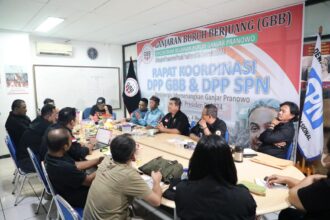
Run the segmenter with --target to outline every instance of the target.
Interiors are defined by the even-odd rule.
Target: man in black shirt
[[[279,216],[279,220],[315,220],[313,219],[322,220],[330,220],[330,204],[329,206],[330,197],[330,139],[328,139],[326,152],[326,156],[323,158],[323,162],[328,170],[328,175],[321,175],[317,174],[308,176],[301,181],[288,176],[273,175],[268,178],[269,184],[278,183],[287,184],[290,189],[289,192],[289,201],[296,209],[289,208],[281,211]]]
[[[41,112],[41,116],[38,116],[30,125],[30,127],[25,130],[18,146],[17,153],[17,158],[21,169],[25,172],[35,172],[34,167],[27,151],[28,146],[31,149],[40,161],[44,160],[44,157],[47,151],[41,148],[42,138],[45,132],[50,125],[56,122],[56,116],[57,112],[55,106],[50,104],[43,105]]]
[[[5,125],[7,131],[9,135],[14,143],[14,144],[17,148],[19,144],[19,142],[24,132],[29,126],[31,122],[30,118],[26,115],[27,110],[26,107],[25,101],[18,99],[13,102],[11,107],[12,111],[10,112],[6,122]]]
[[[295,103],[287,101],[288,102],[281,103],[277,118],[274,118],[267,128],[264,132],[260,134],[259,139],[261,143],[257,151],[274,156],[279,158],[286,159],[287,153],[290,145],[293,141],[294,136],[295,132],[293,121],[298,121],[299,113],[299,107]]]
[[[101,97],[100,96],[97,100],[96,105],[93,105],[90,112],[90,117],[96,116],[98,117],[102,116],[103,117],[112,117],[112,106],[110,105],[106,105],[106,101],[105,98]]]
[[[160,132],[175,134],[179,134],[188,136],[189,134],[189,122],[187,116],[180,110],[181,106],[181,101],[178,97],[174,97],[172,98],[171,98],[168,105],[168,109],[169,113],[163,117],[162,121],[161,122],[157,127],[158,128]]]
[[[45,158],[45,166],[51,182],[54,188],[56,193],[60,194],[71,206],[75,207],[79,207],[83,208],[85,204],[87,197],[88,191],[91,184],[95,177],[95,172],[90,174],[86,174],[84,170],[93,167],[97,165],[102,161],[103,157],[92,160],[87,161],[75,162],[66,152],[70,149],[71,141],[70,132],[64,128],[56,128],[50,130],[47,135],[48,151]]]
[[[198,141],[202,136],[207,135],[215,134],[221,136],[225,139],[225,134],[227,130],[227,128],[225,122],[217,117],[217,108],[215,105],[211,104],[206,104],[202,112],[202,116],[200,120],[191,130],[190,136],[193,140]]]
[[[65,108],[61,109],[58,116],[58,122],[55,124],[50,126],[50,128],[45,132],[45,136],[47,135],[48,131],[52,128],[63,128],[67,129],[70,133],[72,142],[70,149],[68,151],[68,155],[76,161],[79,161],[84,160],[87,155],[91,153],[94,145],[90,143],[86,144],[86,146],[82,146],[74,136],[72,132],[72,130],[74,127],[76,123],[76,108],[66,107]],[[44,149],[48,149],[46,140],[44,139],[42,142],[42,148]]]

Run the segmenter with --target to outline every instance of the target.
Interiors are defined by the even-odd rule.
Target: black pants
[[[300,220],[304,219],[305,213],[299,210],[291,208],[286,208],[288,209],[285,209],[280,212],[278,220]]]
[[[36,172],[34,167],[30,158],[25,158],[18,161],[18,162],[20,169],[26,173],[29,173]]]

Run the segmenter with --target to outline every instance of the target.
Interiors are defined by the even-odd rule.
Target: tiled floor
[[[39,201],[36,195],[36,193],[39,197],[43,190],[43,186],[37,177],[31,178],[31,184],[35,190],[34,192],[28,183],[26,183],[23,189],[19,204],[14,207],[15,195],[12,195],[12,191],[15,185],[12,184],[14,168],[14,165],[10,157],[5,159],[0,159],[0,216],[0,220],[42,220],[46,219],[47,214],[44,208],[40,206],[39,214],[34,214]],[[266,215],[261,218],[263,220],[275,220],[279,217],[277,213],[271,213]],[[50,200],[43,200],[44,207],[48,210],[50,204]],[[51,216],[55,216],[55,210],[51,212]]]
[[[43,188],[42,184],[36,176],[30,179],[31,184],[34,188],[34,191],[27,182],[25,183],[18,205],[14,207],[15,195],[12,195],[12,191],[14,187],[14,184],[12,184],[14,168],[14,165],[10,157],[5,159],[0,159],[0,209],[0,220],[21,220],[30,219],[28,220],[37,219],[46,219],[47,214],[44,208],[40,206],[39,214],[34,214],[39,201],[36,195],[40,196],[42,192]],[[43,200],[44,207],[48,210],[50,202],[49,200]]]

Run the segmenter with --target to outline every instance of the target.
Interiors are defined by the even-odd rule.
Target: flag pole
[[[320,36],[322,36],[323,28],[322,24],[320,27],[319,25],[319,31],[318,32]]]
[[[307,176],[313,174],[314,172],[314,170],[311,162],[310,164],[309,162],[305,160],[307,159],[304,157],[302,157],[301,169],[303,173],[305,173]],[[321,38],[323,30],[323,26],[321,24],[318,29],[318,33],[320,37]],[[323,149],[323,146],[322,147]]]

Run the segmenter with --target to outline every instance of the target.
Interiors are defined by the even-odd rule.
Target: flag
[[[307,86],[304,104],[299,128],[298,139],[298,146],[300,151],[307,160],[313,160],[318,158],[322,154],[324,137],[323,134],[323,99],[322,95],[321,60],[321,41],[320,36],[318,33],[316,43],[314,51],[312,64],[307,83]]]
[[[139,107],[138,106],[138,105],[141,98],[141,95],[139,86],[134,69],[134,67],[132,59],[130,59],[129,69],[126,78],[124,86],[123,95],[123,100],[125,105],[127,109],[130,114]]]

